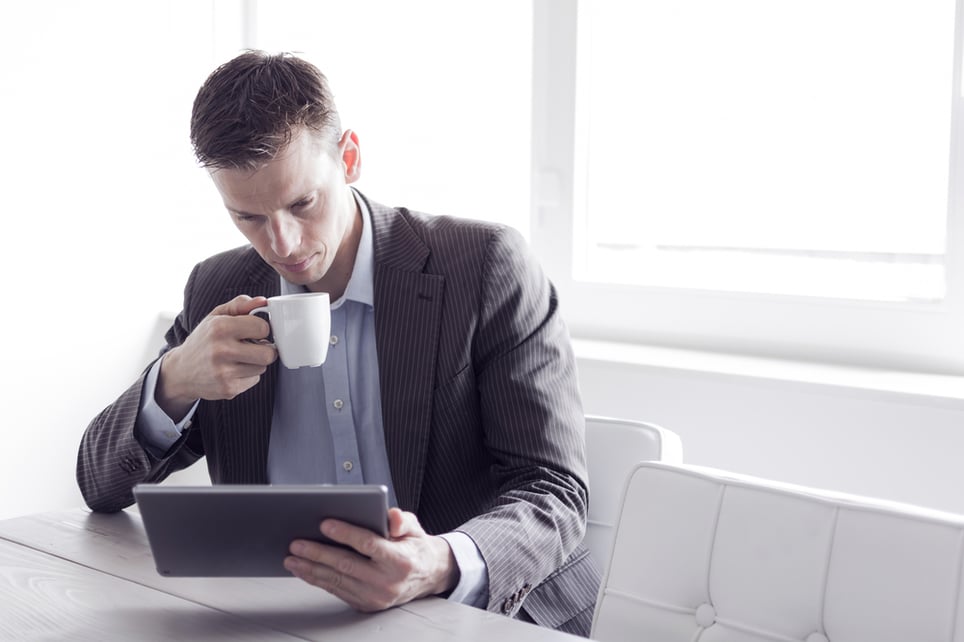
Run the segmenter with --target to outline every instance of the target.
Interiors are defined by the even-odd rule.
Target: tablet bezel
[[[319,530],[321,520],[334,518],[355,524],[387,538],[387,488],[382,485],[240,485],[184,486],[149,484],[137,484],[134,492],[158,573],[169,577],[280,577],[292,575],[282,566],[292,540],[307,539],[332,544]]]

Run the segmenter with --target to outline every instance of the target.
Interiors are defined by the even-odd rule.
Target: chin
[[[282,277],[290,283],[301,286],[307,286],[313,283],[317,280],[310,275],[304,274],[293,274],[285,272],[281,272]]]
[[[300,286],[303,286],[311,290],[311,286],[320,282],[323,278],[325,274],[303,273],[291,274],[284,275],[289,282]],[[320,292],[325,290],[316,290]]]

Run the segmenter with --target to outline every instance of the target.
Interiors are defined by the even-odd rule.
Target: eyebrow
[[[289,208],[311,197],[318,189],[313,189],[290,202],[288,205]],[[257,214],[235,209],[226,205],[225,206],[228,212],[237,216],[263,216],[263,214]]]

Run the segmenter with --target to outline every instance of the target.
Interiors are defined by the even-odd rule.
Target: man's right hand
[[[266,305],[266,298],[242,295],[215,308],[194,330],[181,345],[168,351],[162,359],[155,395],[156,403],[176,422],[186,414],[197,399],[215,400],[232,398],[255,385],[267,368],[277,357],[276,348],[270,344],[256,342],[268,338],[270,330],[268,322],[257,316],[248,316],[250,311]]]

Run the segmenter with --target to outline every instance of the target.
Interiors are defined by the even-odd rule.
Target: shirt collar
[[[355,190],[351,190],[361,213],[362,231],[352,272],[343,295],[340,299],[332,302],[331,308],[338,308],[347,300],[355,301],[373,307],[374,299],[373,277],[374,271],[373,248],[373,239],[371,219],[371,214],[366,203]],[[304,287],[288,282],[281,276],[281,294],[291,294],[306,291]]]

